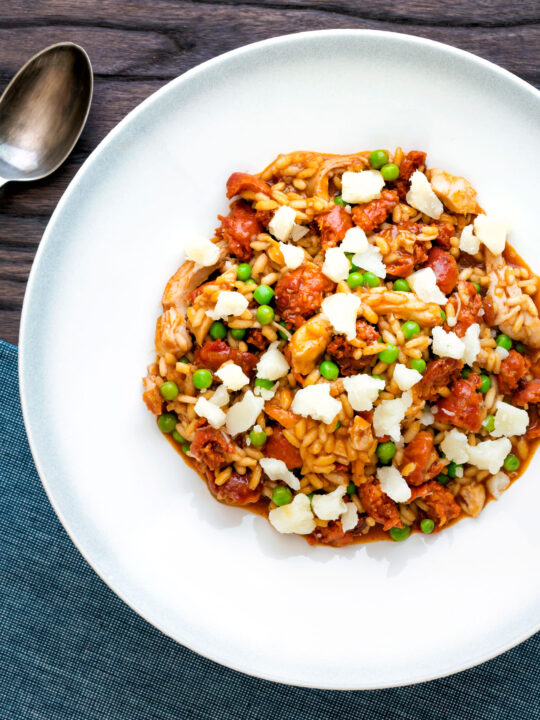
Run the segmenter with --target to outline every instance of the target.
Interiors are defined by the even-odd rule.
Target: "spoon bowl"
[[[47,176],[60,166],[72,150],[84,127],[90,107],[93,89],[92,67],[88,55],[80,46],[70,42],[52,45],[34,56],[23,66],[11,81],[0,98],[0,186],[9,181],[33,181]]]

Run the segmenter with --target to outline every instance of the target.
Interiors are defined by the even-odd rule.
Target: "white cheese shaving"
[[[377,477],[380,483],[382,491],[389,497],[396,502],[405,502],[410,499],[412,492],[405,479],[395,467],[390,466],[388,467],[381,467],[377,469]]]
[[[321,308],[324,315],[330,322],[337,333],[342,333],[346,335],[347,340],[353,340],[356,336],[356,324],[357,312],[361,303],[360,298],[356,295],[348,293],[338,293],[324,298]]]
[[[462,251],[472,255],[476,255],[479,251],[480,244],[480,240],[473,234],[473,224],[470,224],[463,228],[459,241],[459,249]]]
[[[224,384],[218,386],[209,402],[214,404],[219,407],[223,407],[223,406],[228,404],[229,400],[229,394]]]
[[[305,494],[299,493],[294,498],[292,502],[288,504],[274,509],[269,512],[268,518],[273,527],[280,533],[310,534],[316,527],[309,498]]]
[[[358,523],[358,510],[353,502],[348,502],[350,503],[346,503],[346,510],[341,514],[340,519],[342,524],[342,528],[344,532],[346,532],[354,529]]]
[[[456,359],[463,358],[465,351],[465,343],[453,331],[445,332],[441,326],[435,326],[432,331],[432,352],[441,357],[448,357]]]
[[[487,488],[493,498],[498,500],[501,496],[504,491],[509,487],[510,483],[510,478],[503,472],[498,472],[498,473],[489,478],[486,482]]]
[[[373,272],[378,277],[384,279],[386,276],[386,267],[382,260],[382,255],[378,247],[370,244],[363,252],[355,254],[353,257],[353,262],[356,266],[361,268],[365,271]]]
[[[212,266],[218,262],[220,254],[219,248],[207,238],[201,238],[187,245],[185,249],[186,257],[196,263],[197,265],[205,267]]]
[[[292,229],[291,238],[292,242],[297,242],[301,239],[307,234],[309,233],[309,228],[305,226],[301,225],[295,223]]]
[[[246,297],[240,293],[235,291],[221,291],[218,296],[218,299],[216,304],[214,310],[207,310],[206,315],[214,320],[225,319],[231,316],[239,316],[243,314],[247,308],[249,303]]]
[[[379,392],[385,388],[385,381],[366,374],[359,374],[343,378],[343,385],[347,393],[350,404],[355,411],[367,411],[372,409],[374,403],[378,396]]]
[[[426,426],[431,426],[434,422],[434,417],[433,413],[432,408],[426,405],[423,409],[421,415],[420,421],[421,425]]]
[[[507,438],[502,438],[495,440],[487,440],[479,443],[475,446],[469,445],[466,434],[462,433],[455,428],[446,433],[445,437],[441,443],[441,450],[449,460],[462,464],[467,462],[482,470],[489,470],[490,473],[495,473],[499,471],[506,457],[511,449],[511,441]]]
[[[268,226],[270,233],[279,240],[284,242],[288,240],[292,232],[295,222],[296,213],[294,209],[287,206],[282,206],[276,210]]]
[[[432,189],[431,185],[425,175],[417,169],[410,178],[410,188],[406,195],[406,200],[408,204],[432,218],[438,219],[444,211],[443,205]]]
[[[255,422],[264,405],[264,399],[255,397],[249,389],[240,401],[234,404],[229,410],[226,417],[226,424],[228,432],[232,435],[236,435],[249,429]]]
[[[509,226],[503,221],[480,214],[474,219],[474,232],[478,239],[494,254],[498,254],[502,253],[505,247]]]
[[[194,406],[194,410],[197,415],[208,420],[209,424],[216,429],[222,427],[226,421],[226,415],[221,409],[214,404],[203,397],[199,397],[199,398]]]
[[[344,172],[341,179],[342,183],[342,191],[341,195],[343,200],[348,203],[365,203],[380,197],[381,191],[385,185],[384,179],[379,171],[375,170],[366,170],[359,172],[354,172],[348,171]]]
[[[369,243],[365,232],[359,226],[348,229],[339,247],[343,252],[362,253],[368,249]]]
[[[339,247],[328,248],[325,254],[325,258],[322,268],[322,272],[334,282],[339,282],[347,278],[350,270],[350,266],[349,261],[342,249]]]
[[[529,416],[526,410],[514,406],[500,400],[496,404],[496,412],[494,418],[494,429],[490,434],[495,437],[507,436],[509,437],[523,435],[526,431],[529,421]]]
[[[300,489],[300,481],[287,467],[283,460],[272,458],[260,458],[259,464],[270,480],[275,482],[282,481],[286,483],[290,488],[296,491]]]
[[[346,493],[346,486],[338,486],[335,490],[329,493],[319,494],[314,494],[312,498],[312,506],[314,514],[320,519],[329,521],[338,519],[347,509],[345,502],[343,501],[343,497]]]
[[[414,292],[420,299],[427,303],[436,303],[440,305],[446,304],[447,300],[446,296],[440,290],[437,285],[436,275],[431,267],[427,267],[413,273],[407,277],[407,281]]]
[[[449,460],[461,464],[468,461],[468,443],[467,436],[455,428],[445,434],[440,446],[442,451]]]
[[[481,348],[479,337],[480,333],[480,325],[476,323],[467,328],[465,335],[462,339],[465,349],[462,358],[466,365],[472,366],[476,359],[479,352],[480,352]]]
[[[489,470],[490,473],[495,473],[499,471],[503,464],[506,457],[512,449],[511,441],[505,437],[497,440],[489,440],[479,443],[475,446],[469,446],[468,452],[469,456],[469,463],[474,465],[481,470]]]
[[[279,244],[283,257],[286,268],[294,269],[298,268],[303,262],[305,257],[304,250],[300,247],[299,247],[281,242]]]
[[[290,366],[282,352],[278,349],[279,341],[274,341],[269,347],[265,353],[261,357],[256,367],[257,377],[273,381],[277,380],[289,373]]]
[[[419,371],[408,368],[405,364],[397,363],[394,369],[393,378],[401,391],[406,391],[410,389],[422,379],[422,375]]]
[[[340,411],[342,407],[341,403],[330,395],[330,385],[326,383],[321,383],[308,386],[296,391],[291,407],[291,411],[304,417],[310,416],[314,419],[329,424],[331,424]]]
[[[228,390],[235,391],[239,390],[246,385],[249,384],[249,377],[243,372],[242,368],[234,363],[227,363],[214,373],[224,384]]]
[[[401,430],[400,425],[405,416],[407,409],[412,405],[412,395],[410,391],[406,391],[401,397],[390,400],[383,400],[375,409],[373,416],[373,428],[376,436],[389,435],[397,443],[401,438]]]
[[[500,355],[502,360],[506,359],[508,357],[509,353],[507,349],[500,346],[496,346],[495,351]]]
[[[450,316],[446,318],[446,322],[449,327],[453,327],[457,325],[457,317],[453,316]]]

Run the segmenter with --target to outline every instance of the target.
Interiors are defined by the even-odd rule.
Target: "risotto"
[[[262,513],[278,532],[303,535],[310,543],[336,546],[382,538],[404,541],[413,531],[430,533],[442,530],[465,514],[476,518],[491,497],[497,500],[523,470],[540,436],[537,404],[540,400],[540,324],[536,302],[538,280],[507,243],[508,225],[479,206],[476,191],[466,179],[427,165],[425,152],[396,149],[341,155],[299,152],[279,156],[259,175],[234,172],[225,184],[231,207],[212,237],[186,243],[186,259],[166,285],[155,333],[156,358],[143,382],[143,398],[159,427],[206,482],[216,500]]]

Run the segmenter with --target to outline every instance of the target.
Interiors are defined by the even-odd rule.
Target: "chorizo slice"
[[[379,198],[364,204],[360,204],[355,206],[352,211],[352,219],[355,225],[367,232],[372,231],[379,225],[384,222],[392,211],[399,203],[399,198],[396,192],[391,190],[383,190]]]
[[[260,482],[256,489],[251,489],[249,485],[251,473],[247,472],[243,475],[233,472],[228,480],[222,485],[216,485],[214,472],[207,471],[208,486],[213,495],[220,501],[226,504],[243,506],[249,504],[256,503],[260,498],[262,490],[262,485]]]
[[[507,395],[511,394],[518,386],[520,382],[528,371],[531,364],[529,360],[523,355],[512,349],[507,357],[502,361],[497,379],[499,389],[502,394]]]
[[[480,377],[475,373],[471,373],[468,377],[455,381],[450,389],[451,393],[449,396],[438,400],[434,417],[437,422],[446,423],[475,432],[479,431],[482,424],[483,414],[481,405],[482,401],[482,396],[478,391],[481,385]]]
[[[316,217],[316,221],[320,231],[321,245],[324,250],[337,246],[343,239],[347,231],[353,227],[353,223],[350,215],[341,205],[337,205],[326,213],[321,214]]]
[[[377,522],[383,525],[383,530],[386,531],[393,527],[403,527],[396,503],[383,492],[378,482],[372,481],[360,485],[357,489],[360,500],[365,511]]]
[[[263,448],[265,456],[282,460],[290,470],[302,467],[302,458],[299,449],[290,443],[286,438],[281,427],[275,427],[272,434],[268,438]]]
[[[239,172],[236,172],[231,174],[226,184],[227,192],[227,197],[230,198],[243,192],[248,191],[255,193],[262,193],[269,196],[271,195],[271,188],[265,181],[251,174]]]
[[[230,254],[236,256],[241,262],[246,262],[250,260],[253,254],[251,243],[263,229],[262,224],[257,216],[257,214],[250,205],[242,200],[239,200],[231,204],[229,215],[225,217],[220,215],[218,218],[221,222],[220,227],[216,229],[216,234],[224,239],[228,244]]]
[[[448,252],[438,247],[433,247],[430,251],[427,260],[426,267],[430,267],[433,271],[436,277],[437,285],[443,294],[447,295],[455,289],[458,279],[458,267],[455,258]]]
[[[277,311],[286,322],[296,328],[300,326],[320,308],[325,292],[330,292],[336,285],[324,275],[318,266],[311,264],[304,264],[290,273],[281,277],[275,287],[275,303]]]
[[[232,454],[234,449],[230,439],[220,431],[210,426],[200,427],[196,432],[190,448],[190,452],[196,460],[202,463],[211,470],[218,470],[226,464],[228,454]]]

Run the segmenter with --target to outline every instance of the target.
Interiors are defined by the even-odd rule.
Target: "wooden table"
[[[326,28],[364,28],[390,30],[438,40],[475,53],[498,64],[540,88],[540,4],[535,0],[510,3],[506,0],[455,0],[448,2],[421,0],[366,0],[244,0],[189,0],[3,0],[0,24],[0,92],[28,57],[50,44],[71,40],[85,47],[91,58],[95,76],[94,100],[86,128],[67,163],[49,178],[30,184],[8,184],[0,193],[0,338],[16,344],[23,296],[32,260],[49,217],[72,177],[96,145],[132,108],[171,79],[203,61],[224,52],[255,41],[287,33]]]

